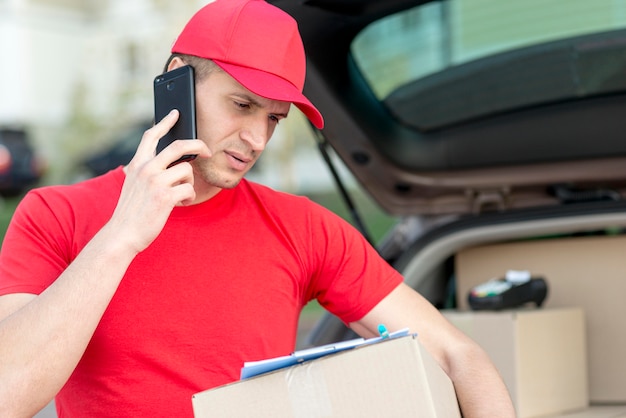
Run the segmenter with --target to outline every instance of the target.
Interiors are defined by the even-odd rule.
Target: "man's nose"
[[[241,138],[250,144],[252,149],[258,152],[263,151],[268,141],[271,134],[269,124],[269,118],[256,118],[247,124],[241,132]]]

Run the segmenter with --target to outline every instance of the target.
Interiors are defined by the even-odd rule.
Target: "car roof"
[[[396,215],[476,212],[561,203],[554,187],[620,189],[626,181],[626,142],[623,137],[626,126],[626,18],[620,19],[609,2],[569,1],[547,1],[539,8],[535,2],[507,3],[496,12],[484,2],[432,2],[400,0],[269,0],[292,15],[298,22],[307,54],[307,79],[305,93],[325,116],[324,137],[376,201],[389,213]],[[415,31],[412,38],[392,40],[398,45],[386,44],[385,39]],[[393,55],[390,50],[402,46],[405,51]],[[374,70],[367,69],[377,58],[380,62]],[[520,23],[507,28],[507,18]],[[442,58],[430,59],[428,54],[441,54]]]

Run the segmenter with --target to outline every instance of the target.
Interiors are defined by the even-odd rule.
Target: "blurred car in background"
[[[102,149],[85,156],[78,161],[76,171],[78,174],[74,176],[74,181],[76,181],[100,175],[120,166],[125,165],[132,159],[141,140],[143,133],[152,126],[152,121],[145,121],[136,123],[123,132],[106,147]]]
[[[0,128],[0,196],[5,197],[17,196],[25,192],[37,184],[45,173],[46,165],[42,158],[38,156],[30,142],[27,132],[23,129],[11,128]]]

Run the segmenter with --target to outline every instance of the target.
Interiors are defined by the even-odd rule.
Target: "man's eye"
[[[234,102],[236,106],[242,109],[246,109],[250,108],[250,105],[248,103],[244,103],[235,101],[236,102]]]
[[[277,124],[279,123],[281,119],[278,117],[274,115],[269,115],[270,120],[271,120]]]

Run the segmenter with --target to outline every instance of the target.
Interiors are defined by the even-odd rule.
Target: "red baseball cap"
[[[318,129],[324,128],[323,116],[302,93],[306,71],[306,60],[303,46],[296,22],[290,15],[263,0],[217,0],[201,8],[188,22],[173,45],[171,52],[196,56],[212,60],[228,74],[253,93],[266,98],[294,103]]]

